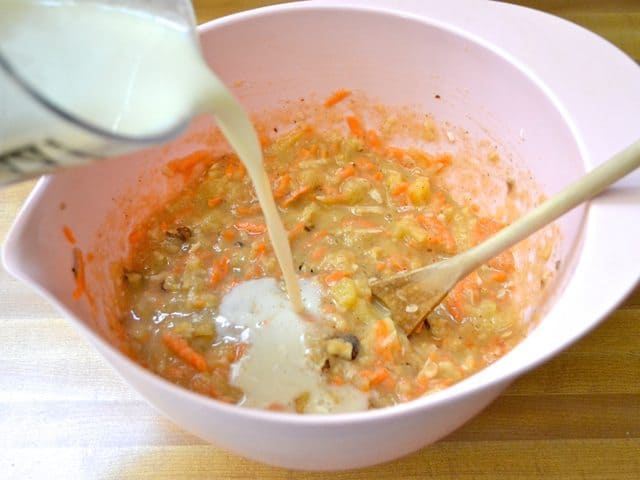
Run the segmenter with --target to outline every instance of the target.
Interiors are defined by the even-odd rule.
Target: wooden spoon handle
[[[463,277],[501,252],[507,249],[580,204],[598,194],[605,188],[626,175],[640,166],[640,140],[629,146],[604,163],[587,174],[521,218],[482,243],[457,256],[456,260]]]

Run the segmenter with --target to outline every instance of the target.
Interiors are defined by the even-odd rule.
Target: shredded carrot
[[[162,221],[159,226],[159,228],[162,233],[166,233],[168,230],[168,226],[166,222],[164,221]]]
[[[359,138],[364,138],[365,132],[362,125],[360,121],[357,117],[351,115],[346,117],[346,121],[352,134]]]
[[[333,205],[346,202],[349,199],[348,194],[342,193],[332,192],[334,193],[328,193],[324,195],[317,195],[316,198],[319,201],[327,205]]]
[[[343,168],[337,172],[337,175],[340,181],[342,181],[351,176],[354,176],[356,173],[356,168],[352,165],[347,165],[349,166]]]
[[[499,271],[494,273],[490,277],[492,281],[496,282],[501,283],[506,281],[508,277],[506,273],[503,271]]]
[[[443,153],[445,154],[438,155],[435,159],[434,161],[443,165],[443,166],[447,166],[451,164],[453,160],[451,154],[449,153]]]
[[[261,242],[257,244],[256,243],[254,250],[256,254],[256,258],[257,258],[265,254],[267,250],[267,246],[265,242]]]
[[[251,205],[248,207],[236,206],[235,209],[236,214],[244,216],[248,216],[256,214],[260,211],[260,205],[256,203],[257,204]]]
[[[355,162],[359,169],[369,172],[376,172],[377,168],[375,164],[367,159],[363,157],[359,157]]]
[[[221,196],[216,196],[218,197],[209,198],[207,201],[207,205],[211,208],[213,208],[217,206],[223,201],[223,197]]]
[[[385,320],[381,320],[377,321],[374,328],[375,338],[374,349],[376,353],[380,358],[382,360],[386,362],[392,362],[393,360],[394,352],[399,350],[400,346],[397,336],[391,334],[394,333]]]
[[[373,130],[368,130],[366,135],[367,139],[367,141],[371,147],[375,150],[377,150],[381,148],[381,142],[379,137],[377,133]]]
[[[511,251],[507,250],[489,261],[488,265],[495,269],[504,271],[505,272],[512,272],[515,268],[515,260],[513,255]]]
[[[204,300],[200,299],[193,301],[193,306],[194,308],[199,310],[203,309],[206,305],[206,303]]]
[[[421,225],[428,232],[428,242],[433,245],[437,245],[441,246],[449,253],[454,253],[456,249],[456,243],[453,236],[445,224],[443,223],[434,216],[419,215],[416,218]]]
[[[197,164],[204,163],[209,163],[213,161],[213,155],[207,150],[201,150],[192,153],[184,157],[170,161],[167,165],[168,170],[173,173],[190,173]]]
[[[398,196],[408,191],[409,183],[407,182],[401,182],[391,189],[390,193],[394,196]]]
[[[351,94],[351,90],[341,89],[334,92],[324,103],[325,107],[329,108],[335,105],[343,100]]]
[[[304,248],[308,248],[310,247],[315,243],[328,235],[328,231],[326,230],[320,230],[313,234],[313,235],[306,244]]]
[[[481,217],[477,219],[473,230],[474,240],[476,243],[480,243],[499,231],[504,226],[489,218],[483,218]]]
[[[229,177],[233,176],[233,175],[236,170],[236,166],[234,162],[233,161],[229,161],[225,167],[225,176]]]
[[[335,375],[330,378],[330,384],[338,386],[343,385],[347,382],[346,381],[343,377]]]
[[[139,243],[141,241],[145,238],[146,234],[145,230],[141,228],[138,228],[131,232],[128,238],[130,243],[133,244]]]
[[[277,178],[274,183],[273,192],[274,198],[278,199],[285,196],[288,192],[291,181],[291,178],[289,174],[285,174]]]
[[[388,154],[392,156],[397,160],[402,160],[407,152],[405,150],[397,147],[388,146],[386,150]]]
[[[86,291],[85,269],[82,252],[79,248],[73,248],[73,271],[75,278],[75,288],[71,296],[77,301]]]
[[[415,160],[425,165],[425,166],[429,166],[433,164],[434,158],[433,156],[427,153],[422,151],[415,148],[408,149],[408,154]]]
[[[298,150],[297,155],[297,157],[296,157],[298,161],[302,161],[310,157],[311,157],[311,151],[306,148],[302,147]]]
[[[473,233],[475,242],[478,243],[482,242],[502,229],[503,225],[489,218],[477,218]],[[507,272],[515,270],[515,262],[512,252],[507,250],[489,261],[488,264],[493,268]]]
[[[249,270],[245,273],[244,278],[244,280],[249,280],[262,277],[263,276],[263,272],[260,266],[261,265],[256,264],[253,269],[254,270]]]
[[[375,333],[378,340],[386,338],[391,332],[390,333],[389,327],[385,321],[383,320],[379,320],[376,322],[375,329]]]
[[[319,246],[314,249],[310,254],[310,258],[313,260],[318,261],[322,259],[325,255],[327,251],[327,247],[323,246]]]
[[[383,367],[378,367],[374,371],[368,370],[361,370],[360,375],[368,380],[370,385],[374,386],[379,384],[389,377],[389,372],[387,368]]]
[[[304,222],[298,222],[292,229],[288,231],[288,237],[291,242],[294,239],[304,231],[304,226],[305,226]]]
[[[387,264],[390,269],[396,272],[402,271],[407,269],[408,265],[406,261],[402,256],[398,255],[393,255],[387,258]]]
[[[444,303],[447,308],[456,321],[462,322],[465,316],[467,309],[467,304],[474,304],[479,293],[478,278],[479,278],[477,272],[472,272],[458,283],[449,293],[445,299]]]
[[[230,241],[234,239],[236,235],[236,233],[233,229],[229,228],[224,230],[223,230],[221,234],[224,240]]]
[[[233,225],[237,230],[246,232],[251,235],[259,235],[263,234],[268,230],[265,224],[245,222],[240,222]]]
[[[379,171],[375,173],[373,177],[375,181],[382,181],[384,178],[383,172]]]
[[[230,268],[230,261],[228,256],[225,255],[218,259],[213,261],[213,267],[210,279],[210,285],[213,286],[217,285],[229,272]]]
[[[185,339],[168,330],[163,332],[162,339],[165,346],[173,353],[186,363],[191,366],[202,372],[206,372],[208,368],[206,360],[203,355],[202,355],[191,348]]]
[[[334,271],[334,272],[327,274],[324,278],[325,283],[329,286],[333,285],[343,278],[351,277],[349,276],[351,275],[347,272],[341,271]]]
[[[86,261],[87,263],[91,263],[95,258],[95,256],[92,252],[88,252],[86,255]]]
[[[266,408],[271,411],[280,411],[278,412],[286,411],[287,407],[285,405],[278,403],[270,403]]]
[[[64,224],[63,229],[63,233],[68,242],[72,245],[76,244],[76,239],[74,234],[70,227]]]
[[[311,190],[311,186],[307,185],[304,185],[297,190],[292,192],[288,195],[282,199],[281,204],[283,207],[287,207],[299,198],[306,193]]]
[[[259,136],[259,140],[260,144],[263,149],[269,146],[272,142],[271,138],[268,136],[263,134]]]

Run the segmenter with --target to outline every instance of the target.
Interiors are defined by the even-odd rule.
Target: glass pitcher
[[[192,6],[189,0],[102,0],[98,1],[42,0],[0,0],[0,184],[6,184],[70,166],[85,164],[94,160],[124,153],[169,140],[185,129],[194,111],[192,99],[175,94],[183,88],[175,82],[181,68],[179,63],[187,50],[201,60]]]

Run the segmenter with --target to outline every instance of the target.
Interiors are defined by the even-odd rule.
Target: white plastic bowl
[[[197,138],[189,144],[171,149],[155,149],[47,178],[39,183],[16,222],[5,245],[4,260],[8,271],[37,289],[69,318],[133,387],[179,425],[201,437],[249,458],[291,468],[330,470],[359,467],[387,461],[412,452],[450,433],[492,401],[515,377],[550,357],[592,328],[634,285],[640,270],[640,252],[628,238],[639,238],[638,178],[627,181],[632,191],[593,202],[589,209],[582,208],[563,218],[563,265],[557,298],[538,328],[522,344],[492,366],[449,389],[407,404],[381,410],[330,416],[304,416],[252,410],[227,405],[181,389],[143,369],[110,346],[107,314],[100,308],[109,291],[93,290],[99,309],[95,320],[86,301],[72,301],[71,248],[60,232],[64,224],[73,226],[80,249],[99,253],[88,269],[89,284],[106,284],[109,263],[122,257],[129,228],[147,212],[139,197],[161,199],[169,187],[159,168],[181,149],[197,148]],[[205,55],[217,73],[228,82],[245,81],[238,93],[249,110],[271,109],[282,101],[317,92],[320,96],[342,87],[363,91],[386,104],[409,104],[477,132],[481,125],[523,159],[546,191],[550,194],[633,139],[629,130],[602,130],[614,140],[607,144],[595,144],[583,136],[596,126],[582,106],[591,85],[567,54],[551,75],[538,51],[521,42],[522,35],[545,46],[543,34],[554,29],[563,33],[558,41],[582,46],[611,70],[638,77],[637,69],[619,52],[596,37],[566,23],[519,8],[498,6],[486,2],[458,1],[455,8],[465,8],[467,31],[436,18],[454,18],[455,10],[417,2],[398,2],[396,12],[320,2],[272,7],[228,17],[200,27]],[[491,35],[500,19],[537,25],[538,33],[521,33],[516,26],[505,28],[500,48],[480,38]],[[626,97],[633,107],[640,102],[640,92],[630,92]],[[617,106],[590,99],[606,113]],[[610,279],[605,286],[592,281],[605,276]],[[513,39],[515,57],[506,53]],[[574,82],[582,87],[564,88]],[[612,250],[609,238],[617,239]],[[437,92],[443,101],[433,99]]]

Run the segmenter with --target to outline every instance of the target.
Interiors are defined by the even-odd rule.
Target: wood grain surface
[[[640,287],[591,334],[548,363],[518,380],[510,389],[480,415],[447,438],[404,459],[368,469],[332,474],[295,472],[267,466],[235,456],[190,435],[157,413],[116,375],[108,365],[46,302],[2,271],[0,276],[0,478],[23,479],[130,479],[250,479],[398,479],[492,479],[496,478],[627,479],[640,478]],[[640,0],[557,0],[523,0],[518,3],[561,15],[607,37],[636,59],[640,59]],[[0,238],[4,238],[11,222],[33,186],[31,182],[0,190]],[[195,0],[199,21],[274,2],[265,1]]]

